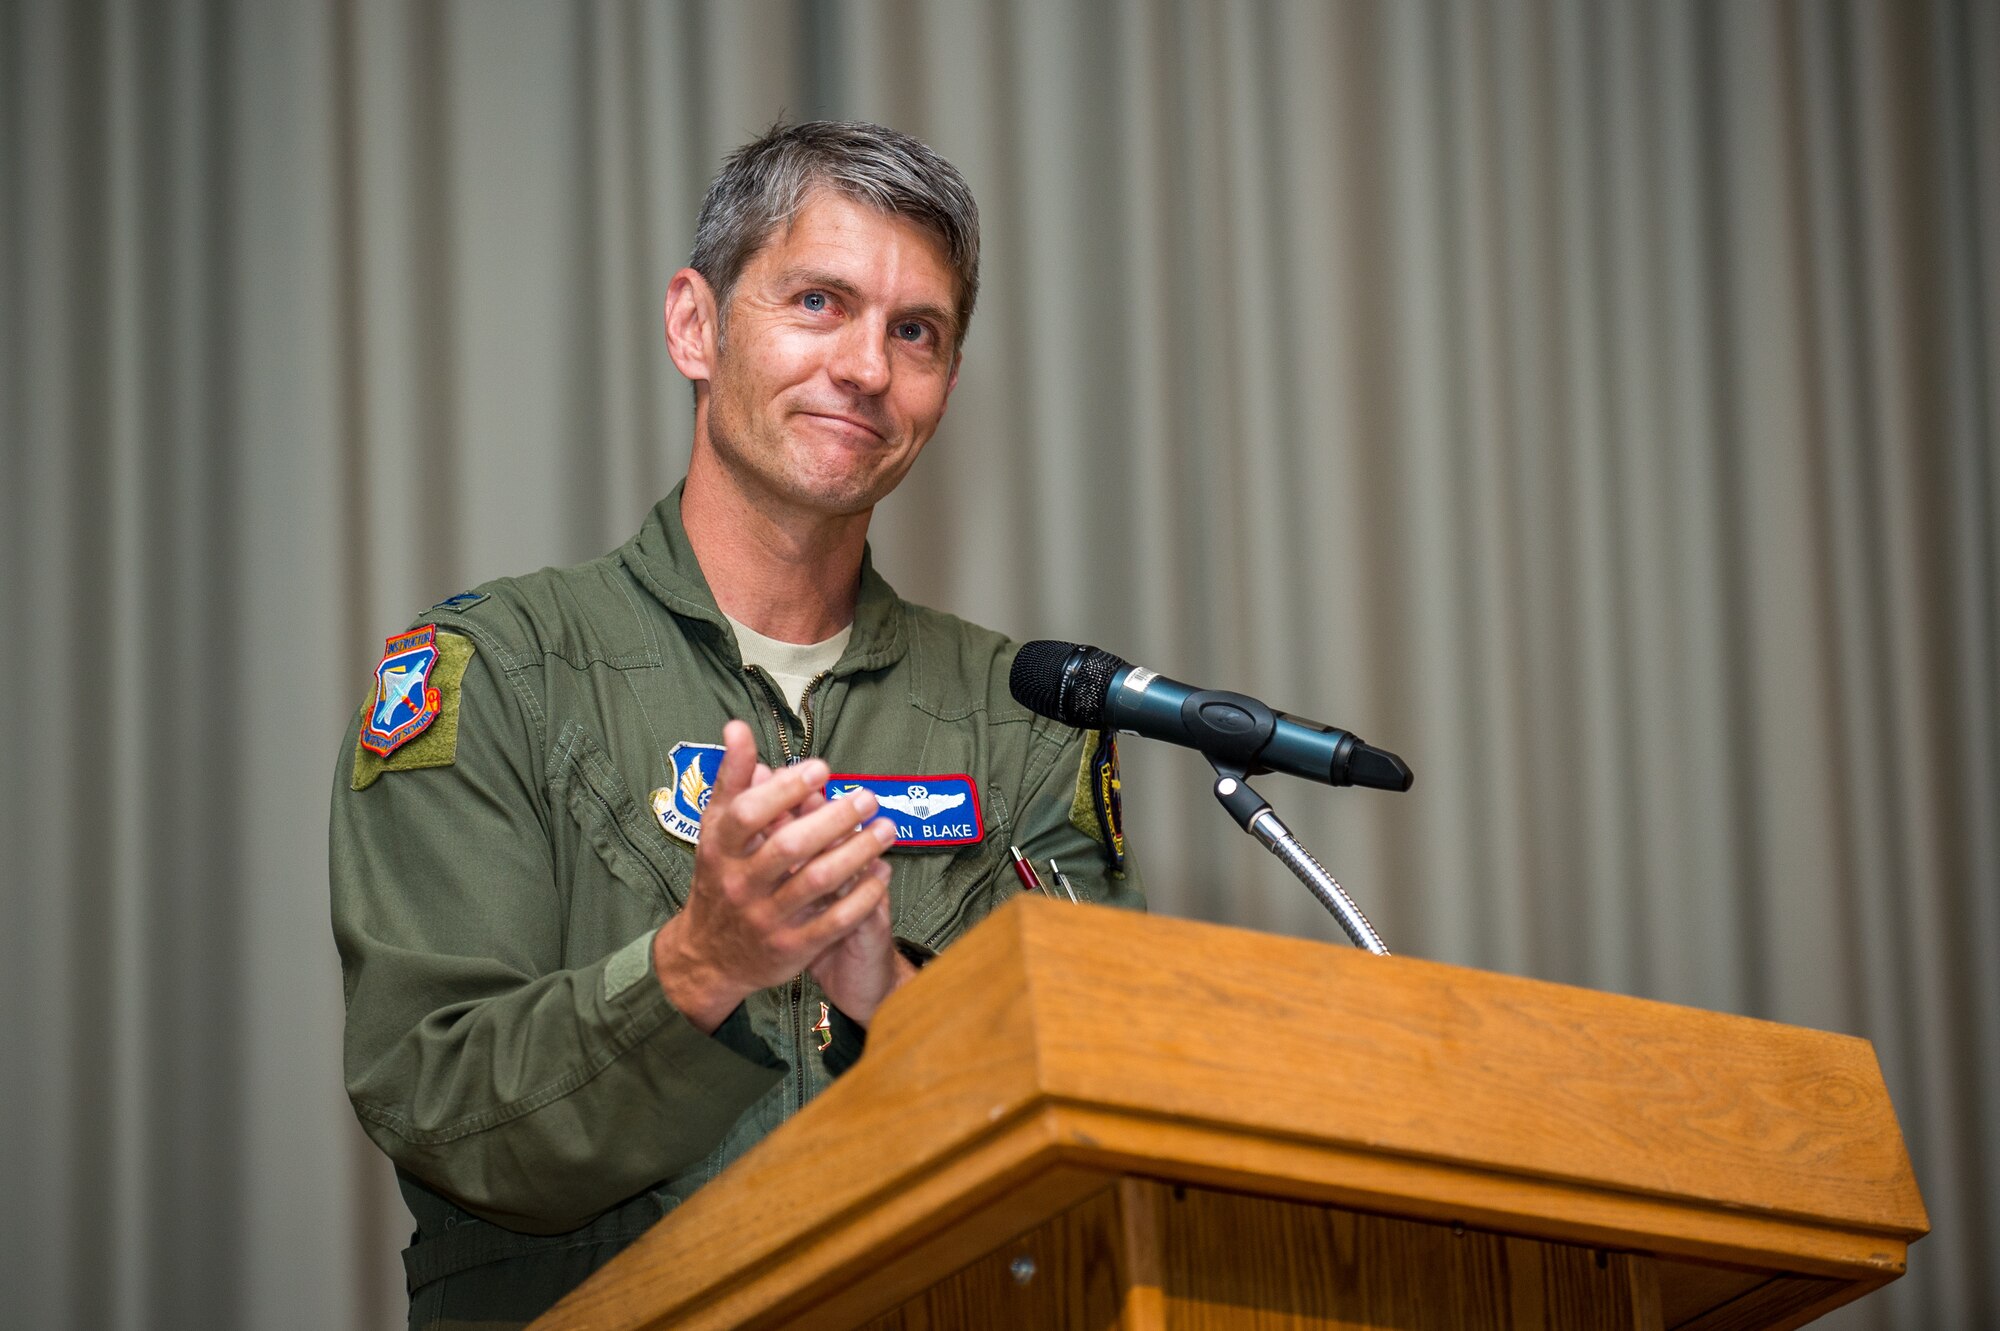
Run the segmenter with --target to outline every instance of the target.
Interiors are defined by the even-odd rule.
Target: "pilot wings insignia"
[[[879,803],[884,807],[921,819],[928,819],[966,803],[966,794],[933,794],[922,784],[911,784],[904,795],[878,794]]]

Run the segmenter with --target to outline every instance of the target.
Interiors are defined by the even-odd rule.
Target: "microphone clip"
[[[1194,738],[1200,750],[1220,772],[1241,767],[1237,780],[1251,773],[1267,773],[1270,768],[1253,765],[1256,757],[1268,746],[1277,728],[1277,713],[1261,701],[1240,693],[1206,689],[1191,691],[1181,704],[1180,715],[1190,737]]]

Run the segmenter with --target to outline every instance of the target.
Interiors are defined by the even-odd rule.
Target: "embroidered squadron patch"
[[[822,789],[829,801],[853,790],[867,788],[876,794],[883,812],[877,816],[891,818],[899,840],[890,850],[975,844],[983,838],[984,830],[976,787],[970,775],[892,776],[837,774],[830,776]]]
[[[441,710],[441,693],[429,683],[439,656],[434,625],[388,637],[384,655],[375,670],[376,688],[374,703],[362,725],[360,745],[384,757],[428,728]]]
[[[651,792],[650,803],[666,833],[690,844],[698,843],[701,820],[716,781],[724,752],[723,745],[683,742],[675,745],[667,756],[672,772],[671,784]]]
[[[1118,771],[1115,732],[1107,730],[1095,736],[1081,763],[1071,809],[1071,824],[1098,842],[1103,849],[1108,867],[1115,873],[1122,873],[1126,854],[1122,817],[1121,779]]]
[[[434,641],[437,656],[424,691],[427,702],[434,694],[438,699],[438,714],[433,722],[386,756],[368,747],[366,730],[377,711],[381,693],[380,683],[372,680],[357,717],[361,733],[356,744],[350,784],[353,791],[368,789],[383,773],[451,766],[455,761],[463,679],[476,651],[472,639],[447,631],[437,631]]]

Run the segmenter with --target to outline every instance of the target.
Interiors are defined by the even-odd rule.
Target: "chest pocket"
[[[950,853],[916,850],[889,853],[896,871],[891,887],[895,895],[896,934],[935,950],[965,931],[1020,889],[1012,871],[1008,847],[1014,834],[1011,812],[998,792],[981,785],[983,840]]]
[[[569,950],[580,956],[595,956],[622,944],[685,904],[691,880],[691,858],[669,846],[651,811],[641,806],[604,750],[579,722],[565,722],[550,753],[550,804],[566,812],[576,831],[565,864],[558,865],[569,885]]]

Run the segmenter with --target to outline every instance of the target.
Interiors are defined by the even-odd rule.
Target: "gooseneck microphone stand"
[[[1353,733],[1281,713],[1253,697],[1228,691],[1192,688],[1092,646],[1054,640],[1037,640],[1022,645],[1009,672],[1010,693],[1021,706],[1066,725],[1100,731],[1101,746],[1116,732],[1143,734],[1198,750],[1218,773],[1213,793],[1238,824],[1280,859],[1334,917],[1355,945],[1379,956],[1390,950],[1342,887],[1297,840],[1264,799],[1245,782],[1250,773],[1285,772],[1337,786],[1361,786],[1396,791],[1408,791],[1414,776],[1399,756],[1367,744]]]
[[[1210,754],[1205,754],[1219,776],[1214,787],[1215,796],[1238,824],[1280,859],[1334,917],[1354,945],[1376,955],[1389,955],[1389,948],[1345,890],[1299,842],[1278,817],[1270,804],[1247,784],[1247,770]]]

